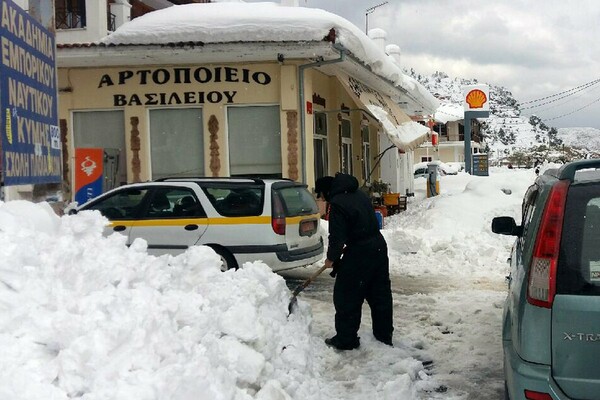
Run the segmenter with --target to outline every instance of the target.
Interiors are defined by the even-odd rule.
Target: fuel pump
[[[427,187],[427,198],[439,195],[439,179],[438,168],[437,164],[433,163],[427,163],[428,170]]]

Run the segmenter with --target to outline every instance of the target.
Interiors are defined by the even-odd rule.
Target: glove
[[[335,260],[332,266],[332,271],[330,272],[330,276],[334,278],[336,277],[338,270],[340,266],[340,260]]]

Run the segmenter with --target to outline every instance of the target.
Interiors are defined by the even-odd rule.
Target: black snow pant
[[[373,333],[376,339],[387,344],[392,344],[393,322],[393,308],[389,270],[389,262],[386,243],[383,236],[379,235],[363,244],[348,244],[344,250],[344,254],[339,265],[336,269],[336,279],[334,287],[333,299],[336,312],[335,317],[336,335],[341,343],[354,343],[357,339],[357,334],[361,323],[362,305],[366,299],[371,311]]]

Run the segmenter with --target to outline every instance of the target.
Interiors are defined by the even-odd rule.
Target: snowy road
[[[364,305],[360,349],[321,357],[328,362],[316,362],[313,368],[320,381],[324,400],[343,399],[369,400],[392,399],[497,400],[504,399],[501,334],[503,305],[507,291],[508,257],[515,238],[492,234],[490,227],[492,217],[509,214],[519,220],[523,195],[535,176],[532,170],[496,170],[489,178],[463,174],[442,177],[440,196],[425,198],[423,178],[415,179],[416,196],[410,199],[408,210],[387,219],[382,232],[387,241],[394,302],[394,349],[387,347],[374,340],[370,327],[369,308]],[[312,335],[323,339],[334,334],[334,312],[332,302],[333,279],[324,273],[299,296],[312,307]],[[294,287],[319,267],[314,267],[281,273],[290,287]],[[314,352],[334,352],[319,341],[314,345]],[[408,364],[430,360],[434,363],[426,369]],[[328,229],[327,223],[322,221],[324,232]],[[411,382],[399,382],[409,376]]]
[[[502,305],[506,291],[506,286],[502,279],[459,279],[441,275],[429,276],[403,276],[392,271],[392,287],[394,294],[395,344],[414,358],[433,361],[433,367],[427,371],[434,383],[433,387],[425,386],[418,395],[423,399],[503,399],[503,386],[501,340],[501,325]],[[339,353],[339,364],[324,365],[325,370],[318,373],[323,379],[324,397],[329,388],[332,396],[343,394],[345,399],[359,399],[368,394],[369,384],[375,394],[377,382],[383,384],[394,379],[385,358],[377,357],[377,352],[386,352],[385,347],[372,340],[368,307],[365,306],[360,334],[363,344],[359,351]],[[334,313],[331,299],[334,279],[323,273],[299,296],[311,305],[313,312],[313,333],[324,338],[334,333],[333,323]],[[310,275],[314,269],[301,269],[282,273],[291,289]],[[338,397],[325,397],[330,400]],[[366,343],[364,337],[371,339]]]

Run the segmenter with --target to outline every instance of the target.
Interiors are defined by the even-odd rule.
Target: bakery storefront
[[[63,140],[63,177],[66,199],[84,201],[121,184],[158,179],[163,177],[222,176],[243,176],[285,178],[303,182],[312,188],[316,178],[341,171],[355,175],[361,184],[379,179],[382,166],[376,163],[382,137],[399,125],[414,124],[393,102],[391,95],[403,95],[399,89],[323,41],[311,45],[327,56],[314,63],[302,57],[251,62],[222,62],[240,57],[226,51],[211,52],[214,62],[198,64],[193,62],[207,57],[193,52],[196,48],[181,48],[142,46],[67,45],[58,47],[59,125]],[[370,93],[370,100],[366,100],[361,93]],[[306,46],[302,45],[299,51],[306,52]],[[419,133],[420,143],[426,139]],[[181,61],[175,65],[167,60]]]
[[[240,176],[281,177],[313,183],[316,177],[341,171],[348,172],[365,179],[371,168],[370,161],[377,152],[379,123],[367,110],[356,105],[336,77],[317,70],[305,71],[306,98],[305,105],[305,135],[299,135],[300,121],[298,113],[297,69],[296,65],[264,64],[242,65],[120,67],[95,69],[85,68],[59,68],[59,120],[67,145],[65,149],[65,179],[73,189],[77,187],[76,177],[78,171],[90,166],[90,161],[104,166],[103,191],[124,183],[137,182],[171,176]],[[86,149],[103,149],[95,160]],[[303,178],[302,159],[306,159],[306,179]]]
[[[69,145],[66,160],[75,160],[79,149],[94,148],[106,149],[104,157],[111,157],[115,160],[105,164],[105,174],[117,184],[155,179],[167,176],[225,176],[248,175],[267,177],[286,177],[291,175],[284,165],[281,149],[287,140],[282,140],[281,130],[286,123],[286,113],[281,113],[280,86],[280,68],[265,64],[246,67],[229,65],[137,68],[59,69],[60,105],[60,127],[66,131]]]

